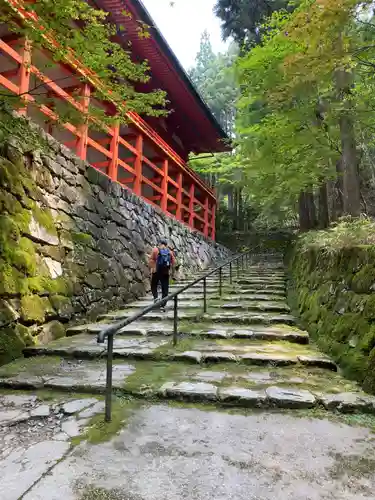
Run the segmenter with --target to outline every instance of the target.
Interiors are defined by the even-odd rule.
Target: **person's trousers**
[[[169,275],[167,274],[162,274],[156,272],[152,274],[151,283],[151,291],[154,298],[155,299],[159,298],[158,297],[158,287],[159,283],[160,283],[162,291],[162,298],[167,297],[169,292]]]

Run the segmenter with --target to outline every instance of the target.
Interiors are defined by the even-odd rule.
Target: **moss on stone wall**
[[[228,255],[228,251],[186,228],[179,222],[168,217],[84,162],[75,157],[73,153],[26,119],[18,119],[3,110],[0,105],[0,365],[21,355],[23,347],[34,342],[47,342],[64,334],[66,325],[70,320],[96,320],[99,314],[122,307],[127,301],[145,294],[149,284],[149,269],[147,265],[147,255],[160,236],[167,236],[184,257],[184,272],[192,272],[210,265],[212,261],[220,261]]]
[[[344,371],[346,376],[359,381],[365,389],[375,393],[375,246],[371,245],[352,246],[348,248],[327,248],[315,245],[310,236],[307,242],[302,236],[289,257],[290,287],[290,301],[300,316],[305,327],[323,350],[331,355]]]
[[[22,350],[27,346],[37,342],[40,329],[37,325],[43,325],[47,318],[59,316],[50,298],[57,296],[68,300],[73,285],[67,277],[53,278],[43,260],[44,253],[30,227],[33,220],[41,232],[57,239],[58,233],[52,213],[44,201],[42,191],[35,181],[33,175],[35,170],[32,158],[41,147],[48,147],[44,140],[22,120],[18,120],[6,113],[0,113],[0,298],[2,302],[0,322],[0,365],[5,363],[22,355]],[[54,334],[60,337],[65,328],[56,320]],[[8,310],[13,314],[5,315]]]

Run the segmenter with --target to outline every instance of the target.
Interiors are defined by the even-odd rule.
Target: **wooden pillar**
[[[82,88],[81,94],[82,100],[81,108],[83,115],[84,123],[80,127],[80,136],[77,142],[76,153],[79,158],[86,161],[87,151],[87,145],[88,131],[89,117],[88,115],[90,99],[90,87],[86,82]]]
[[[216,234],[216,204],[214,203],[212,207],[212,212],[211,225],[212,229],[211,232],[211,237],[215,242]]]
[[[27,114],[27,94],[29,90],[30,76],[31,54],[31,44],[29,40],[25,38],[23,47],[21,53],[22,61],[20,65],[19,72],[19,94],[26,104],[19,109],[19,113],[23,115]]]
[[[137,150],[135,161],[135,172],[134,191],[136,195],[141,196],[142,176],[142,171],[143,149],[143,138],[142,134],[138,134],[136,141],[136,152]]]
[[[193,182],[192,183],[190,187],[189,194],[190,198],[189,203],[189,226],[192,228],[194,228],[194,204],[195,190],[195,186]]]
[[[165,213],[167,212],[168,200],[168,183],[169,167],[169,163],[167,158],[163,162],[163,166],[162,171],[163,169],[162,188],[161,210]]]
[[[120,125],[117,121],[112,130],[113,133],[110,145],[110,149],[112,157],[111,157],[108,174],[110,178],[114,181],[118,181],[118,153],[119,137]]]
[[[208,196],[206,196],[204,206],[204,234],[207,238],[209,235],[209,201]]]
[[[178,185],[177,192],[177,202],[176,217],[178,220],[182,220],[182,188],[183,190],[182,181],[182,172],[179,172],[177,176],[177,181]]]

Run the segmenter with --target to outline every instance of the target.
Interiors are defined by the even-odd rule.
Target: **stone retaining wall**
[[[0,116],[0,364],[20,355],[24,346],[39,342],[43,343],[64,335],[66,323],[76,321],[81,317],[92,319],[133,299],[144,295],[149,287],[148,257],[159,236],[166,237],[179,251],[184,273],[193,273],[227,257],[230,253],[227,249],[193,232],[181,223],[167,216],[76,157],[66,148],[31,123],[2,112]]]
[[[321,349],[330,354],[343,370],[345,375],[360,382],[367,391],[375,394],[375,245],[352,246],[345,248],[339,248],[333,251],[297,243],[293,253],[289,256],[290,284],[290,303],[297,309],[304,326],[316,341]]]
[[[246,232],[236,231],[229,233],[222,233],[218,232],[217,237],[218,241],[235,252],[244,249],[252,250],[256,253],[275,253],[284,254],[294,238],[294,234],[292,230],[278,231],[260,231],[250,230]]]

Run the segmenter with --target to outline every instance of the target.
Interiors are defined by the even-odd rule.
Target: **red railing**
[[[23,115],[28,115],[40,123],[40,116],[47,117],[48,121],[43,120],[41,124],[51,134],[71,149],[82,159],[87,161],[113,180],[120,183],[148,202],[161,208],[163,212],[186,224],[191,228],[200,231],[206,236],[215,239],[215,214],[216,200],[213,191],[190,169],[179,155],[135,112],[128,112],[129,122],[128,127],[118,124],[94,129],[92,120],[83,120],[81,125],[75,126],[69,122],[61,124],[53,105],[54,101],[66,101],[77,111],[86,117],[90,105],[91,91],[97,83],[96,79],[82,68],[78,66],[76,61],[62,65],[53,62],[47,51],[33,50],[29,43],[12,35],[5,35],[0,40],[0,86],[17,95],[21,95],[24,102],[20,111]],[[38,68],[38,60],[47,58],[51,63],[48,76]],[[32,93],[31,79],[37,79],[39,92]],[[78,91],[80,95],[79,99],[72,94]],[[99,103],[104,109],[109,105]],[[81,82],[84,73],[85,83]]]

